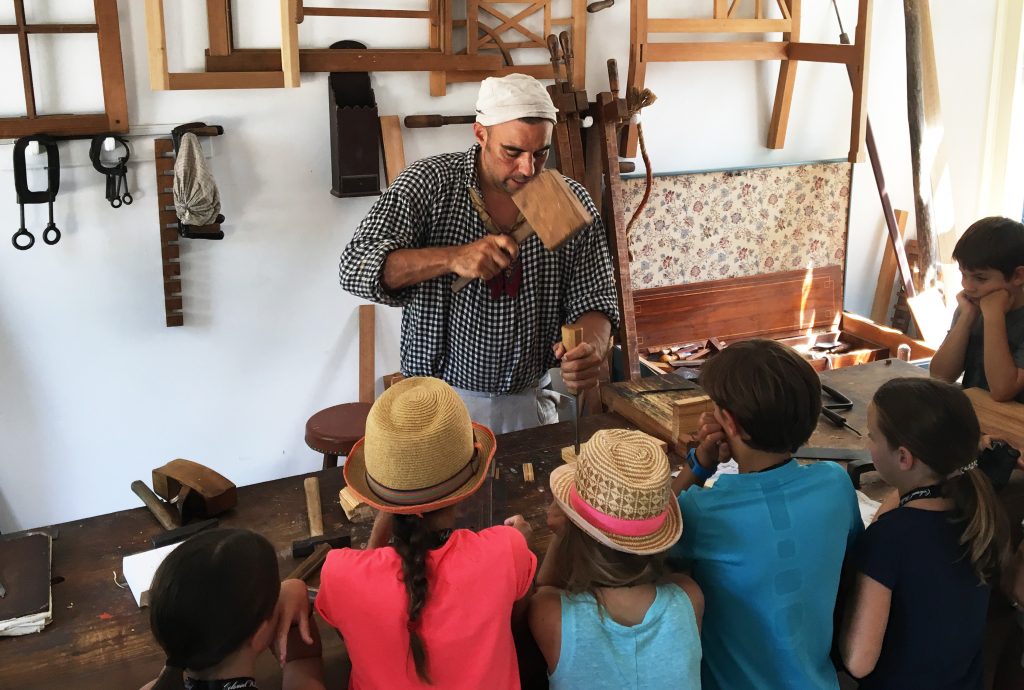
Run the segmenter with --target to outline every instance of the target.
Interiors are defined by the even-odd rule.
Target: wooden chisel
[[[561,329],[562,343],[566,353],[573,349],[582,342],[582,338],[583,328],[578,326],[564,325]],[[580,452],[579,425],[582,391],[574,394],[574,419],[575,423],[574,450],[577,457]]]

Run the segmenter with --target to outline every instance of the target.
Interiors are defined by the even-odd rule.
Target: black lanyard
[[[250,677],[242,677],[227,679],[201,680],[186,676],[185,681],[185,686],[186,690],[258,690],[255,679]]]
[[[918,487],[901,496],[899,503],[899,507],[903,507],[907,503],[912,501],[921,499],[942,497],[942,489],[941,485],[932,485],[930,486]]]

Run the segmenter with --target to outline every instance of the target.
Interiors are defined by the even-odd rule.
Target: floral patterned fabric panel
[[[779,167],[654,177],[650,201],[630,232],[632,287],[636,290],[802,269],[844,263],[852,167],[847,161]],[[627,223],[644,194],[645,180],[641,177],[623,180],[623,204]]]

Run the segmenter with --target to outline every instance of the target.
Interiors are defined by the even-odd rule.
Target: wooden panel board
[[[359,392],[359,402],[366,403],[373,403],[375,396],[375,308],[373,304],[359,305],[358,313],[359,331],[359,374],[358,378]]]
[[[970,399],[978,416],[982,432],[1007,441],[1013,446],[1019,449],[1024,449],[1024,404],[1016,402],[1007,402],[1003,403],[995,402],[988,391],[978,388],[969,388],[964,391]]]
[[[656,348],[700,340],[715,335],[727,341],[755,337],[785,337],[802,333],[808,330],[830,327],[840,315],[842,306],[842,270],[840,266],[828,266],[807,271],[794,271],[644,290],[633,291],[639,349]]]
[[[398,115],[380,116],[381,133],[387,185],[391,185],[396,177],[405,169],[406,165],[401,124]]]
[[[450,55],[424,50],[390,49],[370,50],[323,49],[301,49],[299,53],[300,70],[304,72],[385,71],[486,70],[488,75],[502,67],[502,58],[497,55]],[[206,69],[210,72],[235,71],[239,72],[256,71],[269,71],[280,69],[281,61],[280,51],[268,49],[237,49],[229,56],[207,56]]]

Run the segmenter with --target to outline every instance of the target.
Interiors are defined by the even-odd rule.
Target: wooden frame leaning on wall
[[[25,99],[25,116],[0,118],[0,138],[13,138],[44,133],[57,136],[80,136],[104,133],[126,133],[129,128],[119,26],[116,0],[94,0],[94,24],[49,23],[45,24],[27,24],[23,0],[13,0],[15,19],[14,25],[0,25],[0,34],[18,35],[20,63]],[[29,36],[33,34],[96,34],[98,47],[104,102],[104,112],[83,114],[38,114],[29,46]]]

